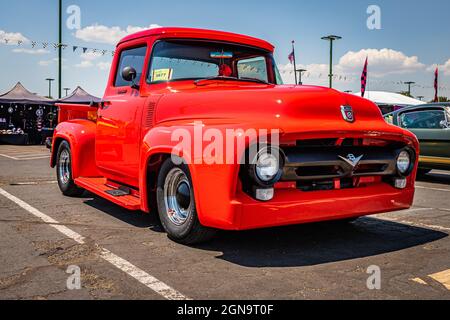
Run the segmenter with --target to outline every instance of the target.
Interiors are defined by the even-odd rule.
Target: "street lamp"
[[[305,69],[298,69],[295,71],[299,73],[299,83],[297,84],[302,85],[303,85],[302,78],[302,73],[308,71]]]
[[[62,37],[63,11],[62,12],[63,8],[62,0],[59,0],[58,11],[59,20],[58,21],[58,31],[59,36],[58,43],[58,98],[61,99],[62,97]]]
[[[407,81],[409,82],[404,82],[404,84],[408,85],[408,95],[411,96],[411,85],[415,84],[415,82],[411,81]]]
[[[332,88],[333,72],[333,43],[334,41],[342,39],[342,37],[334,35],[331,35],[320,38],[323,40],[329,41],[330,43],[330,64],[329,83],[329,87]]]
[[[48,79],[44,79],[49,82],[49,93],[48,98],[52,99],[50,98],[52,98],[51,91],[52,82],[56,80],[52,78],[46,78]]]
[[[68,95],[69,90],[70,92],[70,88],[64,88],[65,92],[65,96],[67,97]]]

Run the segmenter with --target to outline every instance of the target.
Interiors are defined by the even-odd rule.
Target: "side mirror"
[[[125,67],[122,71],[122,77],[125,81],[130,82],[131,82],[131,88],[134,89],[139,90],[139,83],[138,85],[135,81],[137,76],[137,74],[136,70],[132,67],[128,66],[130,67]]]
[[[134,82],[137,76],[137,74],[136,70],[132,67],[128,66],[129,67],[125,67],[122,71],[122,77],[125,81],[130,82]]]

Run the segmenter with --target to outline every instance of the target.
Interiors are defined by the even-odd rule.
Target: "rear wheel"
[[[195,244],[207,241],[211,239],[217,232],[213,229],[202,226],[198,218],[194,194],[193,186],[189,170],[186,164],[175,165],[170,158],[165,161],[160,170],[158,178],[157,193],[157,200],[159,216],[162,224],[170,239],[182,244]]]
[[[84,190],[76,186],[73,180],[72,175],[72,155],[69,143],[67,141],[63,141],[59,146],[57,156],[56,168],[58,184],[61,191],[65,196],[75,197],[83,195]]]

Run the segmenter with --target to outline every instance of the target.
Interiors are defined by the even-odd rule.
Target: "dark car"
[[[390,123],[401,127],[411,131],[417,136],[420,142],[420,156],[419,173],[424,175],[433,169],[450,170],[450,103],[434,103],[405,108],[386,115],[385,116],[386,121]]]

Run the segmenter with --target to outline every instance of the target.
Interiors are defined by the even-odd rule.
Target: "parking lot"
[[[57,186],[54,171],[49,166],[49,152],[43,147],[22,147],[0,146],[0,299],[284,299],[450,299],[450,172],[435,171],[427,177],[418,181],[415,205],[410,210],[363,218],[352,224],[323,223],[243,232],[222,232],[213,242],[193,247],[179,245],[167,239],[155,217],[127,211],[87,193],[81,198],[67,198],[62,196]],[[81,267],[81,290],[68,290],[67,284],[69,266]],[[367,285],[368,272],[375,265],[381,272],[381,288],[370,291]]]

